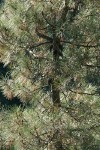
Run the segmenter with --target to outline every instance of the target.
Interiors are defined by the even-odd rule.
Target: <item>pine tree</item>
[[[60,0],[58,1],[54,0],[28,1],[12,0],[10,1],[6,1],[4,6],[2,6],[0,20],[0,60],[5,66],[9,66],[10,71],[0,82],[1,89],[6,97],[10,100],[14,97],[20,98],[25,103],[30,103],[33,107],[24,110],[16,109],[13,112],[13,117],[10,113],[8,114],[2,114],[9,122],[11,118],[12,120],[13,127],[10,129],[5,125],[3,131],[7,128],[11,136],[10,138],[6,132],[1,132],[1,137],[5,136],[5,137],[13,139],[16,149],[29,149],[42,150],[46,149],[53,150],[82,150],[95,149],[99,150],[99,138],[98,129],[100,124],[98,123],[99,117],[98,103],[100,95],[100,53],[99,33],[100,23],[98,18],[99,16],[99,2],[86,0]],[[15,141],[14,136],[18,136],[19,140]]]

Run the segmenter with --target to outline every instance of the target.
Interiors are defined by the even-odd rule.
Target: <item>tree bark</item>
[[[60,114],[59,113],[60,109],[59,109],[61,105],[60,96],[60,91],[59,86],[60,88],[59,73],[60,69],[59,56],[60,53],[59,52],[60,48],[59,50],[59,44],[57,39],[59,38],[57,36],[56,38],[56,33],[54,28],[53,33],[53,58],[54,64],[53,75],[54,75],[52,79],[51,80],[52,94],[52,98],[54,109],[54,113]],[[53,140],[52,138],[53,146],[54,146],[53,149],[51,148],[50,150],[63,150],[62,142],[61,137],[62,139],[60,132],[58,128],[57,131],[58,132],[54,131],[55,132],[57,133],[53,133],[55,134],[55,136]],[[59,128],[59,118],[58,120],[57,118],[56,123],[58,126]]]
[[[59,50],[60,50],[58,45],[59,45],[58,41],[58,37],[56,35],[56,30],[55,32],[56,28],[54,28],[53,31],[53,53],[54,67],[53,71],[54,73],[54,78],[52,80],[52,95],[53,105],[59,107],[61,106],[60,99],[60,95],[59,84],[58,86],[59,82],[59,79],[57,77],[59,73],[60,64],[59,63]]]

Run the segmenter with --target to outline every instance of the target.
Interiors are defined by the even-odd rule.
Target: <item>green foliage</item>
[[[55,141],[56,136],[57,132],[60,132],[62,139],[63,147],[66,149],[75,149],[76,146],[78,150],[83,149],[91,149],[91,147],[98,147],[97,150],[99,150],[99,142],[100,137],[98,132],[99,126],[98,120],[100,115],[96,112],[93,103],[90,107],[90,104],[86,103],[77,103],[72,106],[73,107],[68,107],[69,101],[65,108],[61,109],[59,113],[60,114],[55,114],[53,109],[52,111],[52,105],[41,107],[41,105],[38,105],[38,108],[34,109],[34,112],[33,110],[28,108],[23,111],[19,108],[9,111],[1,112],[1,126],[0,124],[1,130],[0,129],[1,133],[2,142],[4,141],[6,147],[8,142],[12,141],[16,150],[19,149],[28,149],[32,150],[34,148],[33,147],[37,150],[41,148],[41,150],[44,149],[43,150],[50,146],[49,145],[49,144],[53,144],[52,141]]]
[[[3,110],[0,113],[1,117],[0,126],[1,149],[5,149],[26,150],[38,150],[66,150],[64,149],[73,150],[99,150],[100,137],[99,132],[99,117],[100,113],[99,109],[100,87],[100,51],[99,34],[100,30],[99,11],[99,2],[84,0],[79,3],[77,8],[77,0],[61,0],[57,1],[55,0],[47,1],[43,0],[39,1],[37,0],[31,1],[12,0],[10,1],[6,1],[4,6],[0,11],[0,62],[4,62],[4,66],[9,66],[11,72],[0,80],[0,87],[6,97],[12,101],[12,98],[17,96],[22,101],[26,103],[29,102],[32,107],[24,109],[19,108],[15,108],[11,111]],[[54,106],[54,100],[58,97],[61,103],[60,107]],[[57,50],[60,50],[60,55],[58,55]],[[56,53],[53,53],[55,49]],[[49,82],[51,78],[51,84]]]

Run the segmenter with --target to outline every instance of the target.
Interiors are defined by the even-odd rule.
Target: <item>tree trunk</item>
[[[57,79],[56,81],[54,80],[52,84],[52,96],[53,104],[56,108],[56,106],[59,107],[61,106],[60,101],[60,91],[57,86],[56,84],[57,82],[56,83]]]
[[[54,67],[53,71],[54,75],[54,78],[52,80],[52,97],[53,105],[59,107],[61,106],[60,100],[60,96],[59,83],[60,83],[58,77],[57,77],[59,74],[59,70],[60,66],[59,61],[59,57],[60,47],[59,49],[60,41],[59,39],[56,35],[56,31],[54,27],[53,32],[53,51],[52,49],[53,53]]]
[[[59,86],[60,88],[59,73],[60,69],[59,56],[59,49],[60,51],[58,44],[59,46],[58,39],[57,41],[58,37],[56,37],[55,31],[54,29],[53,38],[53,56],[54,64],[53,75],[54,75],[52,79],[51,80],[52,94],[52,98],[54,109],[55,111],[53,112],[58,114],[57,115],[59,114],[60,109],[59,109],[61,105],[60,96],[60,91]],[[48,150],[63,150],[62,142],[61,137],[62,139],[59,129],[56,130],[58,131],[54,131],[55,133],[54,132],[55,136],[53,140],[52,138],[52,143],[54,147]],[[56,120],[56,125],[54,125],[59,127],[59,120],[60,119]]]

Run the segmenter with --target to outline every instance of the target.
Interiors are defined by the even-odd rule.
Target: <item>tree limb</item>
[[[61,23],[62,21],[62,25],[66,20],[66,16],[69,10],[68,4],[68,0],[65,0],[65,6],[63,7],[61,16],[59,20]]]
[[[46,17],[45,16],[42,10],[42,15],[44,19],[47,23],[48,24],[52,27],[54,28],[54,25],[50,23]]]
[[[48,41],[46,42],[45,42],[34,44],[34,43],[31,45],[26,47],[30,48],[28,49],[33,49],[43,45],[51,43]]]
[[[51,42],[54,40],[50,37],[46,35],[44,35],[44,34],[39,32],[37,28],[36,27],[36,32],[39,37]]]
[[[74,93],[80,94],[94,96],[92,95],[99,96],[95,93],[90,93],[80,92],[74,91],[70,89],[68,90]]]
[[[92,48],[99,47],[100,45],[99,44],[95,45],[90,45],[86,44],[88,45],[83,44],[79,44],[73,43],[69,41],[61,41],[62,43],[66,43],[74,45],[80,47]]]
[[[90,67],[95,68],[95,67],[100,68],[100,66],[98,65],[93,65],[83,64],[82,66]]]

